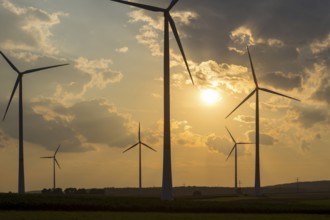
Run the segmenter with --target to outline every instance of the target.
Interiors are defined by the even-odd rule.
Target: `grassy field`
[[[141,219],[145,220],[158,218],[156,220],[169,219],[212,219],[271,219],[325,219],[330,220],[330,198],[319,198],[315,197],[301,198],[296,198],[287,196],[265,197],[215,197],[211,198],[201,197],[178,198],[170,202],[166,201],[162,201],[158,198],[146,197],[121,197],[99,196],[62,196],[30,194],[23,195],[13,194],[0,194],[0,219],[33,219],[37,220],[42,219],[48,220],[57,219],[117,219]]]
[[[224,214],[212,213],[214,214],[200,213],[195,214],[189,213],[154,213],[116,212],[65,212],[33,211],[0,211],[0,219],[11,220],[59,220],[57,219],[66,220],[95,220],[93,219],[102,220],[137,220],[141,219],[146,220],[170,220],[174,219],[179,220],[225,220],[294,220],[330,220],[330,215],[308,214]]]

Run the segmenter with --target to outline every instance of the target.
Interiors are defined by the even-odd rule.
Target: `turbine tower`
[[[23,143],[23,90],[23,80],[22,80],[24,75],[52,68],[63,66],[69,64],[63,64],[33,69],[30,69],[22,72],[18,70],[14,64],[0,51],[0,52],[3,57],[11,67],[18,75],[8,103],[3,119],[4,120],[8,111],[10,105],[13,97],[18,86],[19,86],[19,164],[18,185],[18,193],[25,193],[24,168],[24,155],[23,148],[24,150]]]
[[[234,143],[234,145],[227,158],[226,161],[228,160],[234,150],[235,150],[235,193],[238,193],[238,186],[237,188],[238,184],[237,171],[237,146],[240,145],[248,144],[252,144],[253,143],[243,142],[236,142],[236,141],[227,127],[226,128],[231,138]]]
[[[146,144],[141,141],[140,122],[139,124],[138,135],[138,142],[124,151],[122,152],[124,153],[132,149],[138,145],[139,147],[139,189],[141,193],[142,189],[142,168],[141,163],[142,165],[141,156],[142,156],[141,153],[141,146],[143,145],[151,150],[155,151],[156,153],[156,150]]]
[[[259,91],[262,91],[277,95],[288,98],[293,100],[300,101],[300,100],[291,97],[271,90],[265,88],[259,87],[252,60],[249,49],[247,45],[247,49],[251,67],[252,72],[255,85],[255,89],[229,114],[226,118],[227,118],[234,112],[245,102],[253,95],[256,94],[256,103],[255,124],[256,128],[255,133],[256,157],[255,155],[255,192],[256,196],[260,196],[260,166],[259,147],[260,143],[259,118]]]
[[[53,190],[57,189],[56,188],[56,181],[55,164],[55,162],[59,169],[60,167],[60,166],[56,158],[56,155],[61,145],[61,143],[56,150],[53,156],[39,157],[42,158],[48,158],[53,159]]]
[[[162,200],[173,200],[172,191],[172,180],[171,157],[171,148],[170,125],[170,58],[169,35],[169,25],[170,25],[180,50],[187,69],[189,73],[192,83],[194,84],[193,80],[188,64],[181,42],[179,36],[176,26],[170,14],[170,11],[179,0],[172,0],[168,8],[163,9],[158,7],[120,0],[110,0],[117,2],[133,6],[155,12],[162,12],[164,15],[164,132],[164,142],[163,146],[164,150],[163,155],[163,168],[162,191]]]

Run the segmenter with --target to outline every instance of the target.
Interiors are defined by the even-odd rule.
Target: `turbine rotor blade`
[[[22,73],[22,74],[26,74],[35,72],[47,69],[54,68],[62,66],[68,65],[70,64],[59,64],[61,65],[56,65],[44,67],[38,68],[27,70],[23,72]]]
[[[233,151],[237,146],[237,144],[235,143],[227,158],[226,157],[226,162],[228,160],[231,155]]]
[[[151,11],[158,12],[163,12],[166,10],[162,8],[161,8],[148,5],[140,4],[141,3],[129,2],[121,0],[109,0],[112,1],[125,4],[132,6],[133,6],[144,9]]]
[[[16,81],[14,85],[14,87],[11,94],[9,101],[7,105],[5,113],[3,117],[3,121],[4,120],[6,116],[12,100],[14,95],[19,83],[21,83],[20,80],[20,76],[18,76]]]
[[[169,22],[174,35],[177,43],[181,52],[183,58],[187,69],[191,80],[193,85],[194,85],[194,82],[192,76],[187,60],[181,43],[180,38],[178,33],[174,22],[171,16],[169,14],[164,16],[168,16]]]
[[[281,96],[291,99],[296,101],[300,101],[301,100],[285,95],[280,93],[267,89],[263,88],[259,88],[260,90],[270,93]]]
[[[54,159],[59,169],[61,169],[61,168],[56,158],[54,156]]]
[[[254,81],[256,86],[257,88],[258,86],[258,84],[254,68],[252,60],[249,49],[248,45],[247,48],[247,49],[250,62],[252,72]]]
[[[18,73],[19,75],[20,73],[20,72],[16,67],[4,54],[4,52],[3,54],[0,50],[0,52],[3,57],[12,68],[12,69]]]
[[[226,116],[227,119],[234,111],[235,111],[246,101],[256,92],[257,88],[249,94],[235,109]]]
[[[236,142],[228,128],[226,127],[227,130],[232,139],[235,144],[236,144]]]
[[[248,144],[253,144],[255,143],[245,142],[238,142],[237,144],[243,145]]]
[[[56,155],[61,145],[60,143],[54,154],[54,157]]]
[[[124,153],[130,150],[139,144],[139,142],[135,144],[124,151],[121,153]]]
[[[150,149],[156,152],[158,152],[156,150],[146,144],[142,142],[141,143],[141,144]]]
[[[46,157],[39,157],[42,158],[55,158],[52,156],[48,156]]]
[[[167,11],[170,11],[175,5],[179,0],[172,0],[172,1],[168,8],[167,7]]]

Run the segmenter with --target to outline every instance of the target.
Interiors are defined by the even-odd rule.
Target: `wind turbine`
[[[227,127],[226,128],[231,138],[234,143],[234,145],[227,158],[226,161],[228,160],[234,150],[235,150],[235,192],[238,193],[237,182],[238,178],[237,180],[237,146],[239,145],[252,144],[254,143],[242,142],[236,142],[236,141]]]
[[[141,141],[140,122],[139,124],[138,135],[138,142],[124,151],[122,152],[124,153],[132,149],[138,145],[139,147],[139,189],[141,193],[142,187],[142,176],[141,155],[142,157],[141,152],[141,146],[143,145],[148,148],[156,152],[156,150],[146,144]]]
[[[173,20],[170,14],[170,11],[179,0],[172,0],[168,8],[165,9],[148,5],[141,4],[133,2],[129,2],[121,0],[110,0],[117,2],[133,6],[155,12],[162,12],[164,15],[164,132],[164,140],[163,167],[162,193],[162,200],[173,200],[172,191],[172,181],[171,158],[171,148],[170,125],[170,59],[169,36],[169,25],[170,25],[180,50],[187,69],[189,73],[192,83],[194,83],[188,64],[181,42],[179,36],[177,29]]]
[[[226,118],[227,118],[237,109],[253,95],[256,94],[256,109],[255,124],[256,128],[255,135],[256,152],[255,161],[255,193],[258,197],[260,194],[260,166],[259,147],[260,143],[259,142],[260,138],[259,123],[259,92],[260,90],[266,92],[284,97],[294,100],[299,101],[301,101],[297,99],[265,88],[259,87],[252,60],[249,49],[247,45],[247,49],[251,67],[252,72],[255,85],[255,89],[234,109]]]
[[[22,80],[24,75],[27,74],[44,70],[57,67],[63,66],[69,64],[63,64],[33,69],[30,69],[22,72],[18,70],[14,64],[0,51],[0,52],[3,57],[11,67],[18,75],[8,103],[3,119],[4,120],[8,111],[10,105],[13,97],[18,86],[19,86],[19,166],[18,187],[18,193],[25,193],[24,168],[24,162],[23,141],[23,89],[23,80]]]
[[[56,158],[56,155],[61,145],[61,143],[56,150],[53,156],[41,157],[39,158],[48,158],[53,159],[53,190],[57,189],[56,188],[56,180],[55,169],[56,171],[55,166],[55,162],[59,169],[60,167],[60,166]]]

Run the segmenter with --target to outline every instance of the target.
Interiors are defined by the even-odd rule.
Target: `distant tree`
[[[76,194],[82,195],[87,194],[87,193],[86,189],[82,188],[78,189],[78,191],[77,189]]]
[[[63,193],[63,192],[62,188],[57,188],[53,190],[52,193],[58,195],[62,195]]]
[[[40,192],[43,194],[51,194],[52,190],[51,189],[47,189],[45,188]]]
[[[77,193],[77,189],[75,188],[66,188],[64,191],[65,194],[68,195],[76,194]]]

